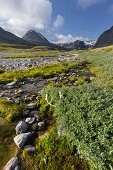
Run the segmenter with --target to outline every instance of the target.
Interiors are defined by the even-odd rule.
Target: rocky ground
[[[35,66],[39,66],[53,63],[56,63],[55,59],[56,61],[56,59],[63,60],[68,59],[75,58],[79,55],[77,54],[73,56],[62,56],[46,57],[37,57],[21,58],[5,58],[6,55],[7,56],[8,56],[8,52],[7,55],[5,52],[5,56],[3,57],[1,58],[0,59],[0,69],[3,69],[7,71],[8,70],[23,70],[28,69]],[[0,53],[0,57],[2,54],[4,53]]]

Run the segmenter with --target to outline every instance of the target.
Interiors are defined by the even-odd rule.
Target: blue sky
[[[112,26],[113,26],[113,0],[18,0],[4,0],[0,0],[0,26],[9,31],[21,37],[29,30],[32,29],[38,31],[47,37],[50,41],[58,43],[59,42],[70,42],[74,41],[78,39],[83,40],[96,40],[102,32],[108,29]]]

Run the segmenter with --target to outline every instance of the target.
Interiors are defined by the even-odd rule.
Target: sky
[[[32,29],[44,35],[50,42],[59,43],[66,43],[73,42],[77,40],[81,40],[85,41],[90,40],[97,40],[97,39],[104,31],[109,29],[113,24],[113,0],[0,0],[0,27],[4,28],[4,29],[13,33],[20,37],[21,37],[28,31]]]

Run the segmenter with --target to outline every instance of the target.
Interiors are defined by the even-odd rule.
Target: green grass
[[[111,47],[106,47],[97,49],[84,51],[80,52],[80,58],[88,60],[91,64],[91,68],[90,69],[91,73],[97,76],[95,80],[95,83],[99,86],[109,87],[113,88],[113,46],[109,46]]]
[[[21,103],[19,105],[14,103],[8,102],[8,101],[4,99],[0,99],[0,108],[1,112],[0,113],[0,117],[2,117],[6,119],[6,120],[10,122],[16,120],[14,119],[21,118],[23,116],[23,112],[27,109],[26,108],[25,104]]]
[[[17,149],[17,148],[13,141],[13,137],[15,136],[15,124],[9,123],[7,121],[1,120],[1,117],[0,120],[1,121],[3,122],[1,126],[0,124],[0,169],[4,168],[3,167],[9,160],[10,159],[16,155]]]

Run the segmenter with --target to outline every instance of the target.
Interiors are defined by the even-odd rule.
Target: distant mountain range
[[[89,48],[92,48],[94,46],[95,42],[96,41],[89,41],[83,42],[85,41],[76,40],[75,42],[67,43],[66,44],[60,43],[58,45],[64,48],[66,48],[72,50],[74,49],[79,50],[85,50]]]
[[[85,50],[89,48],[95,48],[102,47],[106,46],[113,45],[113,27],[106,31],[99,37],[97,41],[86,41],[86,42],[78,40],[74,42],[68,43],[64,43],[54,44],[49,42],[43,35],[38,32],[36,32],[33,30],[28,31],[25,35],[21,38],[7,31],[6,31],[0,27],[0,43],[16,44],[20,45],[31,46],[31,47],[36,46],[49,46],[55,48],[57,48],[63,50],[74,50],[72,49],[81,50]]]
[[[110,29],[101,34],[96,43],[94,46],[94,48],[96,48],[108,46],[113,45],[113,25]]]

